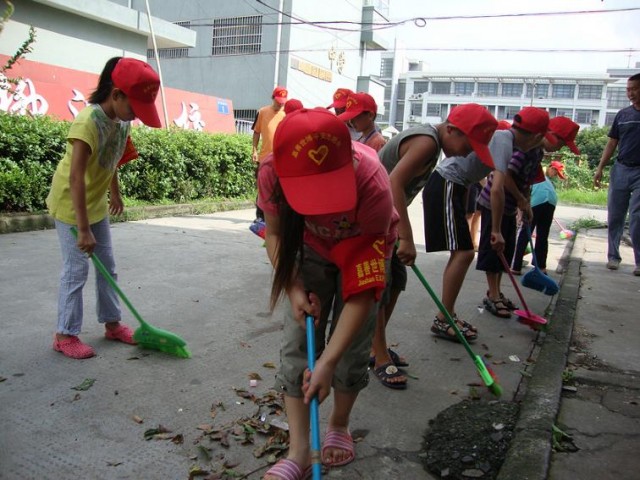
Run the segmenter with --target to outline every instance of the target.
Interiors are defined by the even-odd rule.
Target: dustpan
[[[528,236],[530,245],[532,252],[533,269],[522,276],[521,283],[524,287],[530,288],[541,292],[547,295],[555,295],[559,290],[559,286],[557,282],[539,269],[531,236],[531,233],[529,224],[525,224],[526,231]]]

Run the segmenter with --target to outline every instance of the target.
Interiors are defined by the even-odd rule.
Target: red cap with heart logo
[[[287,201],[294,210],[303,215],[317,215],[350,211],[356,207],[356,184],[350,133],[345,124],[329,111],[323,108],[307,109],[303,108],[286,115],[277,128],[274,136],[273,149],[275,170]]]

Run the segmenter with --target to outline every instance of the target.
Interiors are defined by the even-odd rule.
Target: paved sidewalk
[[[256,405],[239,397],[232,387],[243,388],[262,396],[272,386],[273,370],[263,367],[269,361],[277,364],[282,314],[267,312],[271,269],[259,239],[248,231],[253,209],[207,215],[165,218],[113,225],[113,234],[120,286],[147,321],[184,336],[194,355],[190,361],[105,341],[94,319],[93,280],[85,287],[85,319],[83,339],[96,347],[98,357],[84,361],[72,361],[51,350],[55,318],[59,255],[56,233],[52,230],[0,235],[0,301],[4,331],[0,343],[0,405],[0,478],[184,479],[194,464],[204,465],[198,442],[203,424],[221,425],[255,413]],[[374,379],[362,394],[354,412],[352,426],[363,439],[356,446],[357,458],[350,466],[330,472],[328,478],[357,479],[430,479],[418,456],[427,421],[469,394],[469,383],[478,383],[474,367],[460,345],[434,339],[428,330],[435,307],[418,281],[411,276],[407,292],[403,295],[388,330],[389,340],[411,361],[409,389],[401,392],[386,389]],[[523,362],[537,353],[537,334],[514,320],[500,320],[478,309],[487,286],[481,271],[470,270],[459,301],[459,315],[480,327],[480,337],[474,347],[479,354],[490,353],[507,401],[513,398],[522,386]],[[229,448],[207,441],[212,463],[237,463],[235,470],[259,479],[267,460],[253,456],[254,446],[244,446],[231,439]],[[604,259],[594,254],[588,280],[621,278],[620,285],[608,291],[607,304],[617,308],[637,300],[640,278],[604,269]],[[441,291],[441,273],[449,255],[419,253],[417,264],[437,292]],[[163,440],[144,441],[143,432],[160,424],[184,436],[182,445]],[[551,298],[529,289],[524,292],[531,311],[545,315]],[[568,244],[552,233],[548,266],[551,272]],[[417,201],[411,212],[417,239],[422,237],[420,206]],[[80,392],[70,389],[89,377],[97,380],[90,389]],[[263,380],[253,389],[249,387],[249,373],[259,373]],[[325,427],[329,404],[321,406],[321,428]],[[211,418],[212,405],[224,404],[215,419]],[[584,211],[558,217],[568,223]],[[585,251],[591,251],[592,235],[585,236]],[[635,347],[639,338],[618,335]],[[507,280],[505,294],[518,298]],[[545,377],[545,372],[535,368],[532,375]],[[135,322],[127,312],[124,320],[133,326]],[[257,435],[256,446],[265,441]],[[588,314],[579,306],[579,316]],[[134,415],[145,422],[136,424]],[[617,352],[616,344],[606,348]]]

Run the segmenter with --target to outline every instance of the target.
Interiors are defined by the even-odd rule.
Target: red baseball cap
[[[538,134],[547,134],[549,125],[549,116],[547,111],[536,107],[523,107],[514,117],[513,122],[513,126],[531,133]],[[554,144],[558,143],[553,140],[549,140]]]
[[[497,130],[509,130],[511,127],[512,126],[510,122],[506,120],[499,120],[498,123]]]
[[[333,103],[328,106],[327,109],[334,108],[345,108],[348,96],[354,93],[352,90],[345,88],[338,88],[333,95]]]
[[[474,103],[470,103],[456,106],[452,109],[447,119],[450,124],[460,130],[464,133],[477,156],[484,164],[492,168],[495,167],[488,145],[498,125],[498,121],[494,118],[486,107]]]
[[[564,164],[558,161],[551,161],[550,163],[550,167],[554,168],[557,172],[558,176],[562,179],[566,179],[566,175],[564,173]]]
[[[288,92],[285,88],[277,85],[273,91],[272,96],[275,101],[280,104],[284,104],[287,102]]]
[[[296,110],[303,108],[303,105],[301,101],[297,99],[289,99],[284,105],[284,110],[285,114],[289,114]]]
[[[332,113],[322,108],[309,109],[303,108],[285,116],[276,129],[273,144],[274,166],[285,196],[290,206],[297,212],[303,215],[317,215],[349,211],[355,208],[357,199],[355,173],[350,134],[347,126]]]
[[[373,97],[367,93],[363,92],[359,92],[357,93],[353,93],[348,96],[345,108],[346,108],[345,112],[339,115],[338,118],[344,122],[348,121],[354,118],[364,112],[372,112],[375,116],[377,113],[377,105]]]
[[[123,91],[127,96],[130,105],[134,113],[145,125],[156,128],[162,127],[162,125],[155,106],[155,101],[160,85],[160,78],[150,65],[145,62],[131,58],[121,58],[117,63],[111,75],[113,85]]]
[[[544,136],[553,143],[557,143],[554,138],[550,139],[548,138],[555,136],[561,139],[574,154],[580,155],[580,151],[575,143],[575,139],[578,133],[580,126],[567,117],[559,116],[561,117],[555,117],[550,120],[548,128],[550,133]]]

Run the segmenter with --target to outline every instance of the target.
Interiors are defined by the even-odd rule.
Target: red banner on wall
[[[78,113],[87,103],[87,99],[98,84],[99,75],[72,69],[26,60],[22,60],[7,72],[11,77],[20,79],[18,85],[9,85],[5,77],[0,73],[0,111],[19,114],[48,115],[64,120],[73,120]],[[165,88],[166,103],[169,122],[172,127],[219,133],[235,133],[235,125],[231,100],[170,88]],[[156,106],[164,126],[161,96],[157,95]],[[5,64],[9,57],[0,54],[0,65]],[[137,120],[134,124],[143,124]]]

